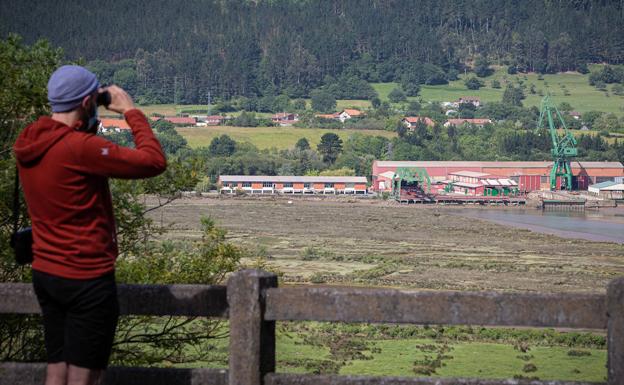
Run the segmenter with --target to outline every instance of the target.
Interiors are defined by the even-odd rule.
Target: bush
[[[313,110],[325,113],[330,113],[335,111],[336,105],[336,98],[331,94],[324,90],[319,89],[311,91],[311,104]]]
[[[537,371],[537,369],[538,369],[536,365],[532,363],[528,363],[526,364],[525,364],[522,370],[524,371],[522,372],[528,373]]]
[[[396,103],[401,102],[406,100],[406,96],[404,92],[400,89],[399,88],[395,88],[388,94],[388,98],[392,103]]]
[[[591,356],[591,352],[590,351],[571,349],[573,350],[569,350],[567,354],[569,356],[579,357],[586,356]]]
[[[479,80],[475,77],[471,77],[471,78],[466,79],[464,83],[466,87],[470,90],[477,90],[481,88],[484,84]]]

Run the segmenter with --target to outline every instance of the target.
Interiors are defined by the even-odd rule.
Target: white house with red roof
[[[283,112],[285,113],[278,113],[273,115],[271,119],[273,123],[278,124],[281,126],[290,126],[299,121],[299,115],[294,113],[287,113]]]
[[[360,111],[356,109],[345,109],[339,113],[338,116],[338,120],[339,120],[344,123],[346,120],[354,118],[359,118],[365,116],[364,112]]]
[[[428,127],[432,127],[436,124],[435,123],[431,118],[427,117],[415,116],[411,116],[413,117],[405,117],[402,121],[409,130],[413,131],[416,127],[419,121],[423,123]]]
[[[464,125],[472,125],[480,127],[482,127],[487,124],[491,124],[492,120],[491,119],[483,118],[474,118],[472,119],[448,119],[448,120],[444,125],[444,127],[448,127],[452,125],[458,127]]]
[[[106,132],[111,131],[120,132],[123,130],[129,130],[130,128],[127,122],[123,119],[117,119],[101,118],[100,121],[100,127],[99,127],[102,132]]]

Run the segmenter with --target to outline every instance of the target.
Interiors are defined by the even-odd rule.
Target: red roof
[[[130,127],[127,122],[123,119],[110,119],[102,118],[104,119],[100,119],[100,120],[102,127],[107,128],[109,128],[130,129]]]
[[[483,118],[477,118],[473,119],[449,119],[447,122],[448,124],[458,126],[463,124],[467,124],[482,125],[491,123],[493,122],[489,119]]]
[[[224,120],[224,117],[219,115],[213,115],[212,116],[208,116],[207,115],[206,120]]]
[[[353,117],[354,116],[360,116],[364,113],[356,109],[344,109],[343,112],[348,114],[349,115]]]
[[[318,114],[314,116],[318,118],[329,119],[335,119],[339,117],[339,113],[335,113],[333,114]]]
[[[194,125],[197,123],[196,122],[195,118],[185,117],[165,117],[164,119],[174,124],[189,124]]]
[[[413,117],[406,117],[403,119],[411,125],[411,124],[415,124],[419,122],[419,121],[423,121],[427,126],[431,126],[435,125],[435,122],[431,119],[428,117],[424,117],[417,116]]]

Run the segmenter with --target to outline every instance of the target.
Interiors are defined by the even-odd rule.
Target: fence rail
[[[254,270],[244,270],[231,275],[227,286],[177,285],[119,285],[120,313],[128,315],[168,315],[230,318],[229,370],[139,368],[113,367],[108,370],[105,383],[110,384],[233,385],[385,385],[389,384],[404,385],[585,385],[589,382],[418,378],[339,376],[322,376],[275,373],[275,320],[294,320],[393,323],[482,325],[607,329],[608,357],[608,385],[624,385],[624,278],[614,280],[609,284],[606,294],[535,294],[475,292],[427,292],[381,289],[314,287],[278,288],[276,275]],[[0,284],[0,314],[33,314],[40,312],[31,284]],[[0,385],[41,384],[46,365],[39,363],[0,363]]]

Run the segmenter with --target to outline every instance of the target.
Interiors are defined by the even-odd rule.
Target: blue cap
[[[80,106],[83,98],[89,95],[99,88],[99,84],[96,75],[83,67],[74,65],[66,65],[57,69],[51,76],[48,83],[48,99],[53,112],[63,112],[70,111]]]

